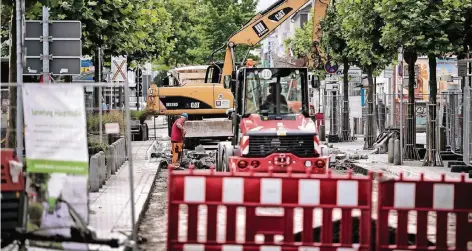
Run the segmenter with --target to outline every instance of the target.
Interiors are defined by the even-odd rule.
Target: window
[[[259,71],[249,72],[247,74],[245,90],[245,114],[261,113],[262,111],[266,111],[270,114],[301,114],[302,92],[304,74],[294,69],[285,69],[281,70],[275,69],[264,69],[259,74],[260,68]],[[267,78],[262,77],[264,71],[271,71],[271,77]]]

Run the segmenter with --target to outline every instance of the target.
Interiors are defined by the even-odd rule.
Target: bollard
[[[119,151],[117,152],[119,152],[118,157],[118,166],[124,165],[123,164],[123,141],[124,140],[120,139],[118,141],[118,147]]]
[[[112,166],[111,159],[110,146],[109,146],[106,152],[105,157],[106,164],[105,168],[106,178],[107,179],[111,177],[111,164]]]
[[[107,170],[110,175],[110,176],[114,174],[115,174],[116,171],[115,166],[116,168],[115,164],[116,158],[115,160],[116,155],[115,152],[115,148],[113,144],[109,146],[109,156],[108,163],[110,164],[109,167],[110,170]]]
[[[125,161],[124,155],[125,157],[124,146],[124,140],[122,137],[120,140],[120,164],[123,165]]]
[[[400,144],[400,140],[399,139],[395,139],[394,142],[394,165],[401,165],[400,146],[401,148]]]
[[[126,160],[125,142],[124,138],[122,138],[121,141],[121,149],[122,153],[121,158],[122,164],[124,164]]]
[[[325,125],[320,125],[319,128],[319,140],[322,141],[326,141]]]
[[[108,177],[106,175],[105,157],[105,152],[101,151],[98,153],[99,163],[99,174],[101,182],[100,183],[100,187],[102,187],[103,183],[104,185]]]
[[[121,162],[120,157],[121,159],[121,152],[119,140],[118,140],[114,143],[115,149],[115,163],[116,167],[115,170],[118,170],[120,166]]]
[[[120,146],[120,165],[123,165],[125,161],[124,156],[125,156],[124,149],[124,140],[122,139],[119,140],[120,144],[119,142]]]
[[[143,141],[147,141],[148,140],[147,137],[148,139],[147,130],[147,124],[142,124],[141,126],[142,136],[141,140]]]
[[[98,155],[93,155],[90,159],[89,173],[90,191],[91,192],[98,192],[99,190],[100,185],[99,174],[99,160],[97,156]]]
[[[115,173],[118,169],[119,171],[120,165],[121,167],[119,158],[120,156],[120,151],[118,142],[115,142]]]
[[[396,140],[392,137],[391,137],[388,142],[388,163],[394,163],[394,140]]]
[[[129,155],[128,157],[128,150],[130,147],[130,142],[129,142],[125,139],[124,138],[125,152],[125,154],[126,152],[125,157],[127,161],[130,157]]]
[[[111,146],[113,146],[113,153],[112,157],[113,159],[112,174],[115,174],[117,169],[117,162],[118,162],[117,158],[118,154],[117,153],[118,149],[116,144],[116,140]]]
[[[107,179],[105,166],[102,166],[102,156],[101,152],[100,152],[96,154],[98,159],[98,164],[99,168],[98,170],[98,174],[100,178],[100,189],[105,183],[105,182]],[[103,155],[105,154],[104,152]]]

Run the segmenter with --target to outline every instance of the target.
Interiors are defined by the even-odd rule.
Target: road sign
[[[51,36],[55,39],[63,40],[70,39],[81,39],[82,35],[81,22],[73,20],[54,20],[49,22],[49,36]],[[27,20],[26,25],[25,38],[37,38],[39,39],[42,35],[42,20]]]
[[[409,78],[408,65],[409,64],[404,64],[403,69],[403,75],[405,79]],[[416,79],[419,75],[419,71],[420,71],[419,65],[415,65],[415,77]]]
[[[73,20],[62,20],[60,21],[50,21],[48,33],[49,35],[48,43],[49,59],[49,72],[55,75],[79,75],[81,68],[82,46],[81,38],[82,36],[81,22]],[[23,71],[24,75],[40,75],[43,71],[43,42],[47,42],[42,39],[43,33],[42,21],[38,20],[27,20],[25,23],[25,36],[26,58],[26,63]]]
[[[348,82],[351,83],[361,83],[362,79],[362,71],[360,68],[353,66],[351,66],[348,71]],[[339,81],[343,81],[343,67],[339,67],[339,68],[336,72],[331,78],[336,78],[338,82]]]
[[[126,56],[122,57],[112,57],[111,72],[111,80],[114,82],[126,82],[127,80],[127,60]]]
[[[120,132],[120,128],[118,123],[105,123],[105,134],[119,134]]]
[[[57,58],[50,61],[50,71],[55,75],[80,75],[80,67],[81,61],[74,58]],[[38,58],[28,58],[26,64],[23,71],[24,75],[41,75],[43,63],[42,65],[42,59]]]
[[[384,72],[384,78],[390,79],[393,78],[393,69],[385,69]]]
[[[76,58],[81,56],[82,52],[81,40],[55,40],[49,43],[49,51],[50,55],[54,58],[63,57],[71,57]],[[25,45],[27,49],[27,57],[31,58],[32,57],[40,57],[43,53],[43,43],[39,40],[26,40]]]

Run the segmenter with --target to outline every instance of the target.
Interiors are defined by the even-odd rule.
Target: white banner
[[[29,193],[36,195],[30,198],[28,205],[42,211],[39,218],[37,213],[28,216],[29,224],[36,228],[44,228],[46,233],[50,235],[57,234],[70,237],[70,229],[62,227],[75,225],[67,209],[72,206],[87,223],[88,221],[88,154],[85,111],[84,90],[82,86],[71,84],[28,84],[23,87],[24,114],[25,128],[25,140],[27,171],[29,175],[27,184],[35,185]],[[88,245],[75,243],[60,243],[64,249],[85,250]],[[69,203],[60,202],[59,198]]]

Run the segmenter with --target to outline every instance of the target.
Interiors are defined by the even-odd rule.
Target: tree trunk
[[[17,96],[17,90],[16,86],[10,86],[9,89],[9,98],[8,121],[5,146],[7,148],[16,148],[16,130]],[[9,83],[14,84],[17,82],[17,73],[16,64],[17,60],[16,49],[16,41],[17,43],[16,34],[16,7],[13,3],[12,11],[12,15],[10,26],[11,27],[9,36],[10,36],[10,47],[9,55],[10,59],[9,72]]]
[[[375,141],[374,126],[375,128],[374,113],[374,101],[373,97],[374,97],[373,93],[374,89],[373,72],[373,70],[371,66],[367,68],[368,83],[367,104],[367,137],[365,141],[364,149],[373,149],[373,146]]]
[[[349,77],[348,73],[349,69],[349,62],[347,58],[343,58],[343,115],[342,136],[342,141],[349,141],[350,131],[349,109]]]
[[[442,166],[442,162],[439,155],[439,149],[437,149],[437,134],[436,136],[437,122],[436,120],[437,116],[436,112],[437,102],[437,81],[436,70],[437,64],[436,59],[436,55],[431,54],[428,56],[429,62],[429,95],[428,114],[429,118],[427,139],[428,139],[427,149],[423,165],[426,166]]]
[[[418,160],[419,158],[418,152],[416,148],[416,136],[415,103],[415,97],[414,88],[416,79],[415,74],[415,65],[417,58],[417,53],[414,51],[405,51],[404,56],[408,66],[409,81],[408,82],[408,99],[407,110],[406,127],[405,144],[405,148],[404,155],[405,159],[414,160]]]

